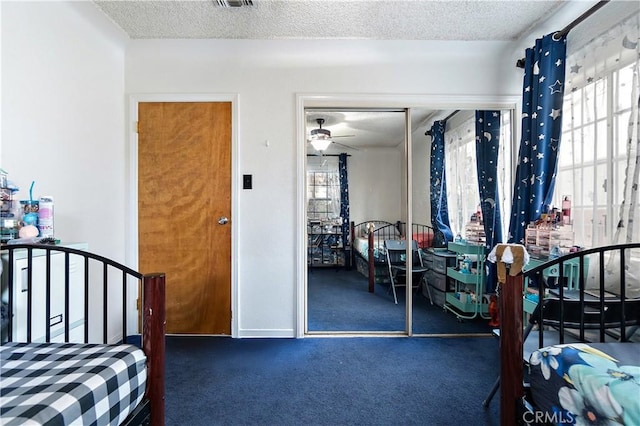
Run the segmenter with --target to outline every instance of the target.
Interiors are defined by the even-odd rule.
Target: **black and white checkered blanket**
[[[146,381],[145,355],[143,351],[130,345],[67,344],[62,343],[7,343],[0,346],[0,425],[39,424],[44,425],[117,425],[121,423],[143,398]]]

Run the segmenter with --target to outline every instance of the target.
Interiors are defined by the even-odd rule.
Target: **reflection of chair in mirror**
[[[390,280],[390,291],[393,291],[394,301],[397,305],[397,298],[396,287],[406,287],[407,270],[406,255],[406,240],[385,240],[384,244],[389,272]],[[428,269],[424,267],[419,249],[416,241],[412,239],[412,288],[417,290],[420,286]],[[427,285],[429,297],[431,298],[430,290]]]

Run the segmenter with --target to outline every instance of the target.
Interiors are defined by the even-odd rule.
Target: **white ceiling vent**
[[[215,4],[218,6],[223,7],[236,7],[249,6],[253,6],[253,0],[215,0]]]

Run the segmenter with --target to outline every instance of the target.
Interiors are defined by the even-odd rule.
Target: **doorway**
[[[134,152],[136,177],[134,210],[136,215],[138,269],[143,272],[164,271],[167,278],[167,334],[232,335],[235,328],[232,321],[235,267],[232,239],[234,235],[234,172],[233,153],[235,149],[233,126],[234,100],[193,101],[188,100],[136,99],[137,143]]]

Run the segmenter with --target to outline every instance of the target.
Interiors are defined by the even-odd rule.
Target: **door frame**
[[[126,249],[125,257],[128,264],[137,270],[139,261],[138,244],[138,170],[137,166],[138,152],[138,135],[137,131],[138,111],[138,104],[148,102],[230,102],[232,115],[231,120],[231,278],[231,337],[238,337],[238,261],[239,256],[238,239],[238,231],[239,225],[237,219],[239,210],[238,205],[238,185],[239,157],[238,153],[239,113],[239,94],[169,94],[157,93],[155,94],[133,94],[129,95],[127,128],[128,140],[128,161],[125,182],[127,190],[125,203],[126,215],[125,233]],[[132,315],[138,315],[135,310]]]
[[[415,95],[337,94],[296,94],[297,175],[296,214],[297,229],[296,242],[297,246],[296,255],[296,338],[302,338],[308,335],[307,285],[308,284],[306,222],[306,131],[305,108],[354,108],[407,109],[409,124],[411,120],[411,108],[430,108],[436,110],[469,109],[496,109],[512,111],[512,143],[513,153],[512,166],[515,170],[515,160],[520,133],[519,119],[521,115],[521,95],[506,96],[480,95]],[[406,201],[407,221],[412,220],[411,171],[412,158],[411,141],[411,132],[409,128],[406,148],[404,169],[405,185],[407,189]],[[411,304],[407,303],[405,336],[412,336],[411,313]],[[380,332],[362,332],[361,335],[380,335]],[[326,333],[331,336],[337,333]],[[319,334],[314,331],[314,336]]]

